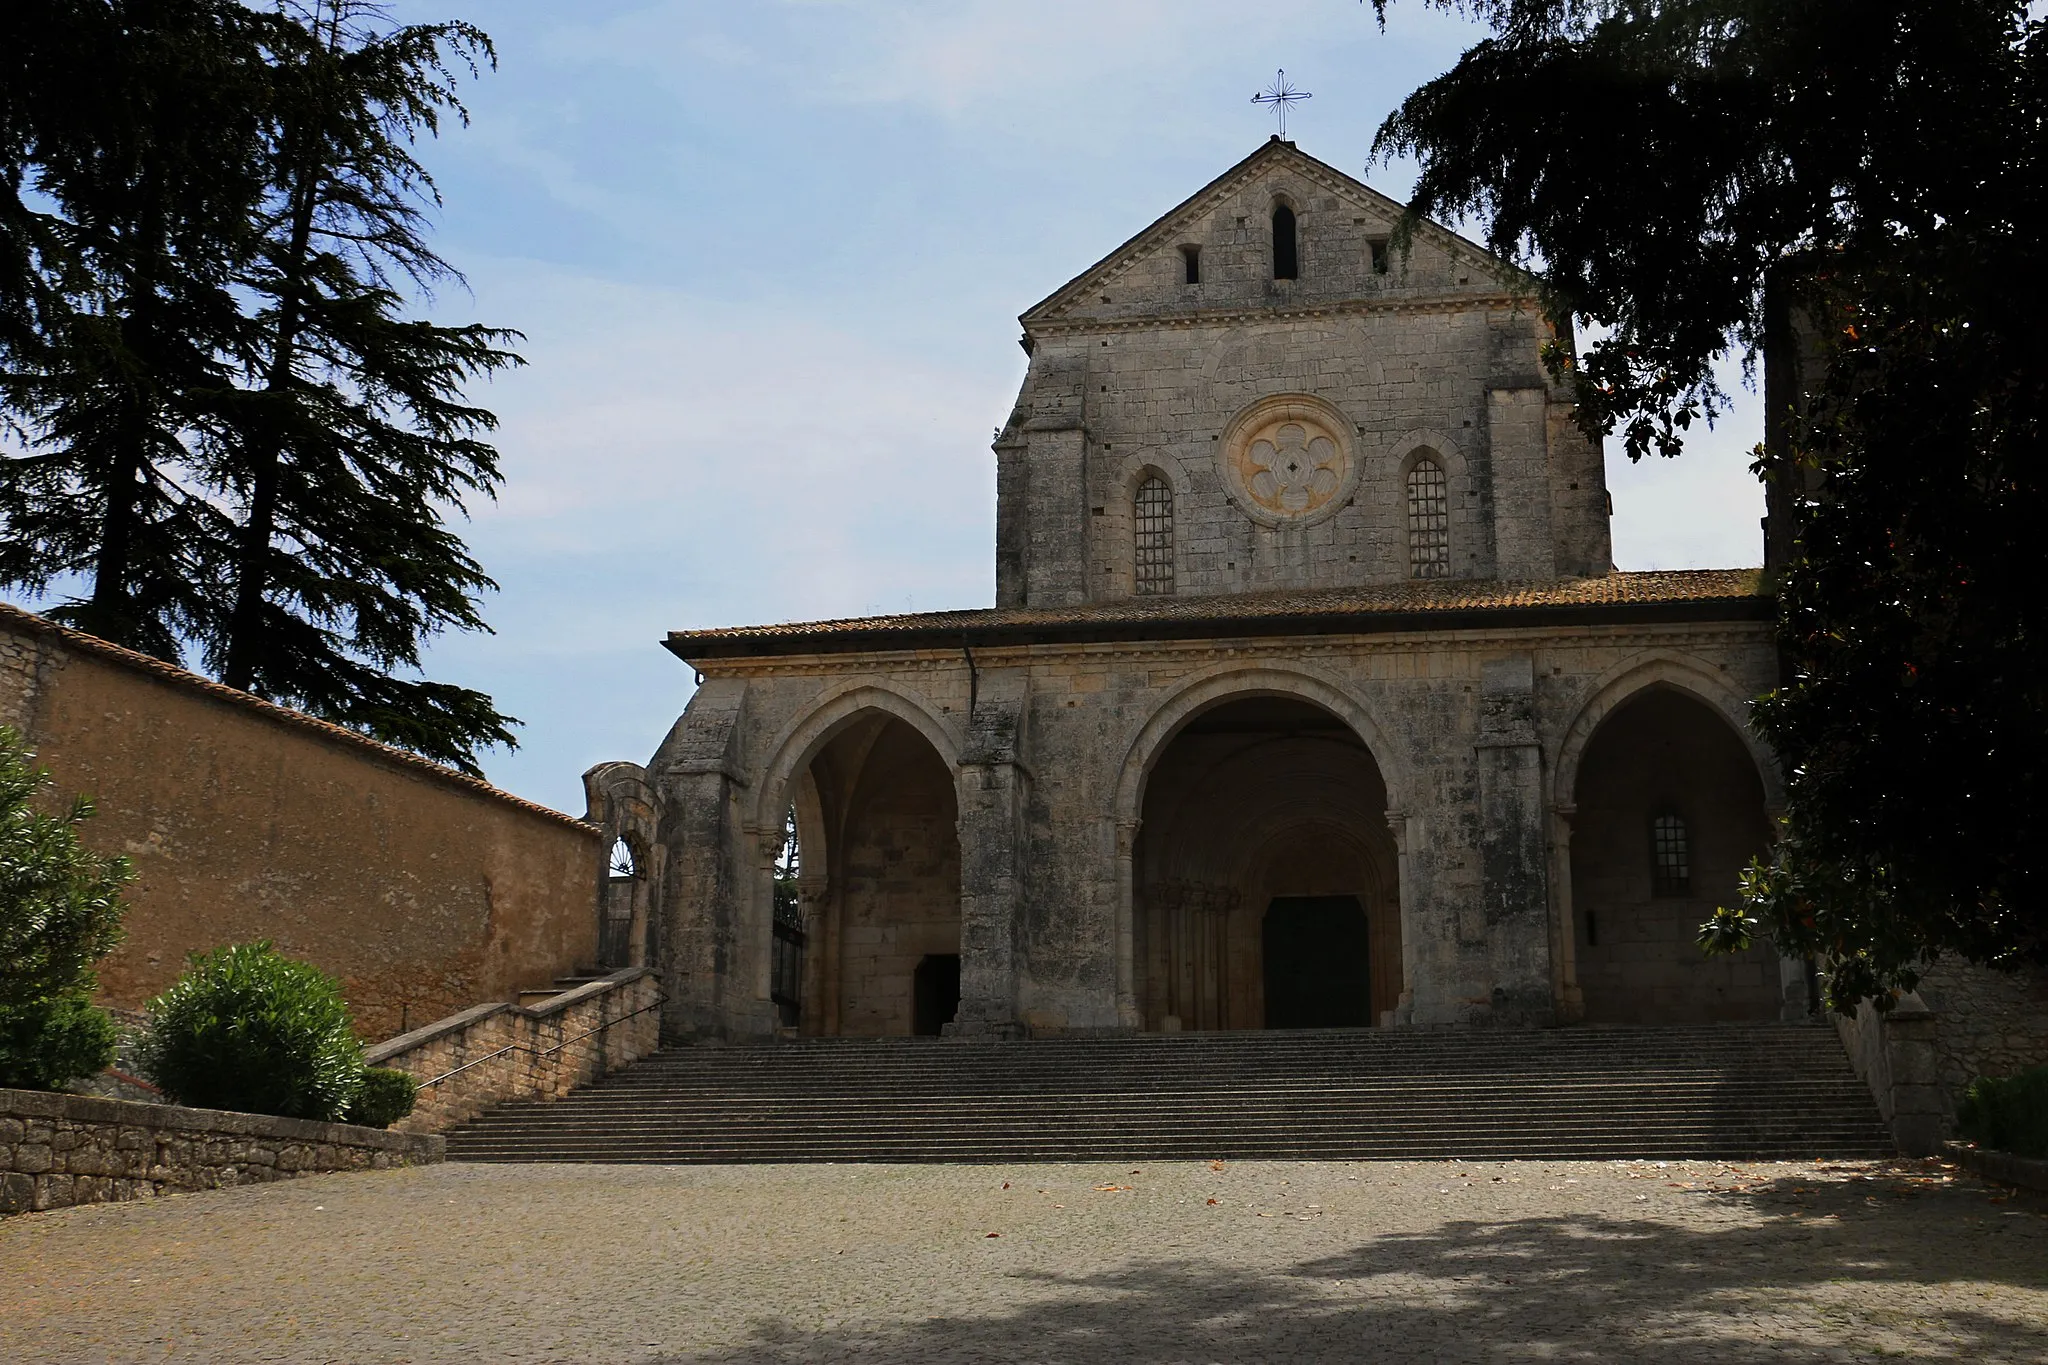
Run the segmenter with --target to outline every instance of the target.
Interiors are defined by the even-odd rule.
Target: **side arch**
[[[1125,748],[1112,813],[1118,825],[1135,824],[1139,817],[1146,776],[1180,728],[1199,713],[1223,702],[1261,695],[1291,696],[1316,704],[1345,722],[1358,735],[1378,767],[1386,787],[1389,810],[1406,810],[1412,788],[1407,764],[1370,712],[1335,679],[1296,665],[1287,669],[1226,663],[1193,676],[1159,705]]]
[[[780,832],[783,812],[789,803],[789,787],[795,773],[804,770],[841,725],[864,711],[883,712],[907,723],[929,741],[951,772],[957,772],[963,746],[957,730],[929,700],[907,690],[864,681],[844,683],[824,691],[777,735],[768,747],[771,757],[764,770],[751,814],[752,830]]]
[[[1726,682],[1709,663],[1678,652],[1660,650],[1634,655],[1598,678],[1592,696],[1580,709],[1563,736],[1553,762],[1552,800],[1554,808],[1565,812],[1575,808],[1575,793],[1585,749],[1604,720],[1614,711],[1641,692],[1658,687],[1684,692],[1706,705],[1725,721],[1750,753],[1763,786],[1766,809],[1775,813],[1784,807],[1783,779],[1775,756],[1748,723],[1748,699]]]

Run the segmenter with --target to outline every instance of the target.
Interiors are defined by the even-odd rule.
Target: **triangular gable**
[[[1384,216],[1389,230],[1405,211],[1405,206],[1357,179],[1305,153],[1291,142],[1274,137],[1052,294],[1019,315],[1024,325],[1071,318],[1084,299],[1111,288],[1134,266],[1176,246],[1188,229],[1225,205],[1252,182],[1283,168]],[[1426,218],[1418,224],[1414,240],[1496,272],[1521,273],[1482,246]]]

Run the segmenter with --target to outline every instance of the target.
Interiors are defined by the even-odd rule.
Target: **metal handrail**
[[[552,1056],[570,1044],[604,1031],[638,1016],[658,1009],[669,1000],[665,994],[658,993],[656,1000],[648,1005],[606,1022],[573,1037],[563,1039],[552,1047],[540,1051],[519,1043],[511,1044],[469,1061],[428,1081],[419,1083],[418,1089],[431,1088],[470,1068],[512,1052],[525,1052],[538,1059]]]

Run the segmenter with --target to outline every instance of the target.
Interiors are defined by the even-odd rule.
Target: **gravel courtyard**
[[[2048,1362],[2048,1200],[2006,1192],[1934,1163],[1174,1163],[1118,1165],[669,1167],[451,1166],[351,1175],[18,1217],[0,1224],[0,1360],[63,1362],[530,1362],[1041,1361],[1702,1362],[1899,1360]]]

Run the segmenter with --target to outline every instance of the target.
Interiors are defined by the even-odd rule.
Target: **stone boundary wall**
[[[630,968],[567,991],[537,1005],[484,1004],[392,1039],[367,1051],[369,1064],[404,1070],[422,1084],[414,1112],[394,1127],[406,1133],[436,1133],[457,1125],[498,1104],[521,1099],[554,1100],[655,1050],[659,1043],[661,990],[659,977],[647,968]]]
[[[306,1174],[432,1163],[445,1159],[445,1140],[437,1136],[394,1132],[351,1125],[57,1093],[0,1089],[0,1215],[287,1179]]]
[[[1918,992],[1905,994],[1887,1016],[1865,1001],[1853,1019],[1834,1018],[1855,1071],[1867,1082],[1903,1153],[1919,1156],[1935,1154],[1955,1132],[1956,1107],[1970,1081],[1980,1076],[2004,1077],[2048,1062],[2048,973],[2025,971],[2006,973],[1946,959],[1927,969]]]

